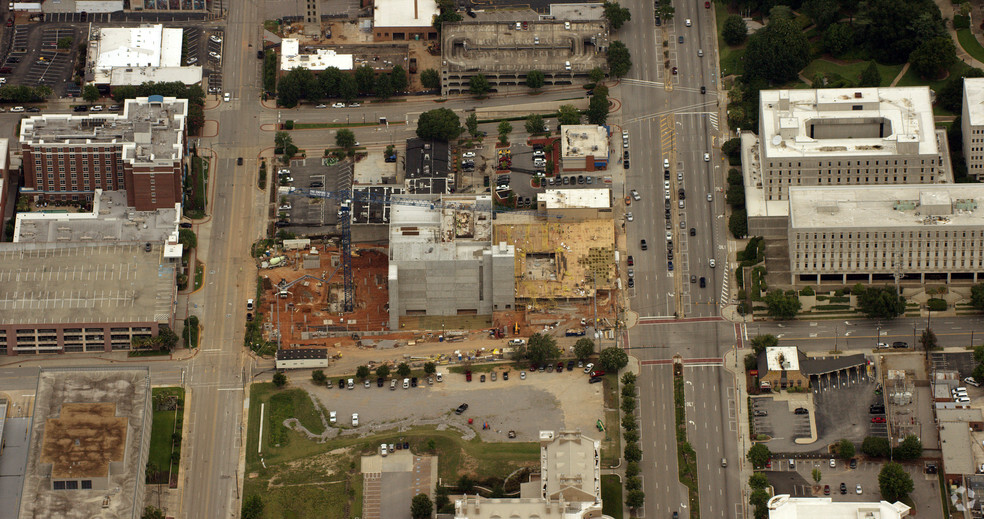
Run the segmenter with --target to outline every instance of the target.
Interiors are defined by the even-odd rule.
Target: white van
[[[354,389],[354,379],[350,378],[348,379],[347,380],[347,389],[351,390]]]
[[[385,455],[386,457],[388,452],[387,449],[387,445],[386,443],[382,443],[380,449],[381,456],[385,457]]]

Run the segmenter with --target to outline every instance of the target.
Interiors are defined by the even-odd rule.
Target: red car
[[[674,66],[672,69],[672,73],[673,75],[677,75],[678,71],[678,68]]]
[[[634,264],[633,256],[629,255],[627,260],[628,266],[633,266]]]
[[[605,375],[605,371],[601,370],[597,370],[590,372],[589,376],[593,378],[596,377],[601,377]]]
[[[466,380],[467,382],[471,382],[472,380],[472,372],[469,370],[470,371],[466,371],[465,376],[466,374]]]
[[[829,485],[825,485],[824,488],[824,495],[830,495],[830,489]]]
[[[704,6],[705,4],[705,8],[709,9],[710,7],[710,1],[705,1]]]
[[[873,417],[871,420],[872,423],[886,423],[886,421],[885,417],[881,417],[880,416],[876,417]]]

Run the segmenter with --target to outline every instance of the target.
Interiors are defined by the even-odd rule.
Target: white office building
[[[952,182],[945,131],[935,129],[929,87],[898,87],[803,90],[764,90],[760,92],[760,125],[758,134],[741,132],[741,148],[750,236],[782,237],[788,225],[790,188],[820,186],[826,187],[890,184],[940,184]]]
[[[947,281],[956,280],[977,281],[984,272],[984,184],[945,184],[941,185],[807,187],[790,187],[786,203],[789,212],[788,239],[789,260],[793,283],[831,281],[844,283],[862,281],[893,280],[897,274],[904,279],[925,281],[927,277]]]
[[[979,180],[984,176],[984,78],[964,78],[964,83],[961,121],[963,153],[966,163],[968,175],[975,177]]]
[[[769,519],[857,519],[861,518],[882,519],[901,519],[910,516],[911,507],[900,502],[890,503],[886,501],[870,502],[858,502],[836,501],[829,497],[818,498],[792,497],[787,494],[781,494],[773,497],[768,501]]]

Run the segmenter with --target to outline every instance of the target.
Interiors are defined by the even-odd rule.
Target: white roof
[[[966,104],[968,117],[968,123],[973,126],[977,126],[984,125],[984,78],[964,78],[964,103]]]
[[[890,503],[886,501],[872,502],[850,502],[834,501],[828,497],[819,498],[791,497],[787,494],[781,494],[775,496],[768,501],[769,519],[900,519],[909,516],[910,507],[900,502]],[[869,482],[868,487],[874,484]]]
[[[113,68],[109,75],[109,84],[114,86],[123,85],[139,85],[146,82],[180,82],[186,85],[191,85],[201,83],[203,76],[202,67],[198,66],[174,67],[119,67]]]
[[[539,195],[538,201],[544,201],[547,209],[593,208],[601,209],[611,207],[611,199],[610,190],[606,188],[598,189],[547,189],[543,194]]]
[[[561,158],[585,157],[589,156],[608,157],[608,131],[605,126],[587,125],[563,125],[561,129]]]
[[[760,134],[765,155],[764,160],[771,158],[872,156],[876,155],[893,156],[899,154],[899,145],[906,143],[916,143],[919,155],[937,155],[938,151],[929,87],[916,87],[766,90],[760,92]],[[884,120],[885,124],[856,124],[862,119],[877,121]],[[885,136],[873,135],[873,131],[885,131]]]
[[[791,229],[864,228],[909,227],[924,226],[928,230],[959,226],[984,226],[984,184],[933,184],[929,185],[887,185],[820,187],[791,187],[789,191],[790,225]]]
[[[8,155],[9,139],[5,138],[0,139],[0,173],[6,170],[8,166]]]
[[[434,17],[440,14],[436,0],[374,0],[373,27],[425,27],[432,26]]]
[[[779,371],[783,370],[790,371],[799,371],[798,356],[797,348],[793,346],[783,346],[779,347],[770,347],[766,348],[767,367],[769,371]]]
[[[129,66],[180,66],[182,29],[164,29],[162,24],[128,28],[100,28],[96,67],[103,68]]]
[[[299,49],[299,40],[290,38],[282,40],[281,53],[281,70],[291,70],[298,67],[316,71],[323,70],[333,66],[341,70],[354,70],[354,54],[338,54],[332,49],[316,49],[314,54],[300,54]]]

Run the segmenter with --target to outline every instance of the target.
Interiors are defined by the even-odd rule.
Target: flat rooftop
[[[593,125],[566,125],[561,127],[561,159],[582,158],[589,156],[608,156],[609,135],[606,127]]]
[[[562,20],[540,20],[527,22],[527,29],[515,30],[515,20],[503,21],[471,21],[467,18],[460,22],[444,24],[442,34],[444,68],[450,72],[480,70],[487,74],[493,73],[526,72],[534,68],[548,73],[565,72],[565,61],[571,62],[571,73],[584,74],[596,67],[607,67],[605,53],[600,50],[609,46],[609,36],[606,21],[572,21],[568,30]]]
[[[480,260],[483,249],[491,248],[492,226],[492,202],[490,196],[445,196],[440,198],[408,195],[393,195],[390,216],[390,261],[455,260]]]
[[[929,185],[881,185],[826,187],[791,187],[789,191],[790,225],[792,229],[805,229],[894,227],[903,228],[921,227],[940,230],[947,227],[984,227],[984,184],[934,184]]]
[[[129,242],[143,242],[164,243],[172,234],[177,232],[181,216],[180,205],[176,204],[175,208],[161,209],[154,211],[137,211],[127,206],[126,191],[103,191],[97,189],[93,199],[92,212],[82,213],[63,210],[17,212],[13,238],[14,243]]]
[[[338,53],[335,49],[317,48],[308,53],[301,53],[299,40],[292,38],[287,38],[282,41],[281,52],[281,70],[288,71],[298,67],[314,71],[321,71],[331,67],[335,67],[342,71],[354,70],[354,55]]]
[[[176,66],[172,67],[116,67],[111,70],[108,83],[113,86],[128,85],[140,85],[147,82],[180,82],[187,85],[201,84],[203,76],[203,69],[199,66]]]
[[[611,190],[606,188],[600,189],[546,189],[544,193],[538,196],[538,202],[544,202],[546,209],[560,209],[585,208],[606,209],[611,207]]]
[[[766,348],[765,352],[767,364],[767,368],[771,371],[800,371],[799,360],[799,353],[796,347],[792,346],[784,346],[782,347],[770,347]]]
[[[105,113],[80,115],[68,114],[44,114],[23,119],[21,123],[20,142],[38,146],[47,144],[84,146],[121,145],[123,158],[137,164],[170,163],[183,158],[185,121],[188,111],[188,100],[169,97],[151,96],[125,100],[123,114]]]
[[[972,78],[966,77],[963,79],[964,91],[964,101],[966,104],[968,116],[968,123],[975,126],[984,125],[984,78]]]
[[[549,431],[541,431],[541,476],[546,499],[558,499],[562,494],[566,502],[593,502],[600,499],[601,494],[600,483],[600,447],[599,443],[576,432],[559,431],[555,434]],[[553,435],[553,441],[546,444],[547,435]]]
[[[928,86],[914,87],[767,90],[760,91],[760,133],[766,158],[783,158],[835,156],[847,158],[854,156],[933,155],[938,153],[930,94]],[[903,151],[910,147],[913,151]]]
[[[431,27],[435,16],[440,13],[435,0],[375,0],[373,12],[373,27]]]
[[[89,39],[89,62],[96,83],[109,83],[112,69],[122,67],[180,67],[183,35],[183,28],[165,28],[160,23],[135,27],[107,27],[94,29],[95,36]]]
[[[616,278],[614,256],[615,239],[614,226],[610,217],[606,219],[595,219],[576,222],[546,222],[507,224],[499,222],[494,227],[493,243],[506,243],[515,247],[515,272],[516,276],[515,297],[540,299],[587,298],[595,295],[595,288],[600,291],[612,289]]]
[[[49,323],[167,323],[172,312],[175,275],[173,266],[161,263],[162,247],[155,244],[150,252],[144,252],[144,244],[77,245],[71,244],[7,244],[0,244],[0,324],[35,325]]]
[[[771,498],[768,502],[769,519],[900,519],[909,516],[910,507],[900,502],[890,503],[886,501],[874,502],[851,502],[835,501],[829,497],[818,498],[796,497],[791,497],[787,494],[781,494]]]
[[[151,383],[148,368],[87,368],[42,369],[39,376],[33,414],[23,496],[20,503],[20,517],[58,517],[74,519],[100,517],[137,518],[143,509],[143,491],[144,465],[147,456],[142,439],[151,425],[150,407]],[[108,478],[108,484],[101,489],[94,481],[93,489],[52,490],[54,479],[91,478]]]

